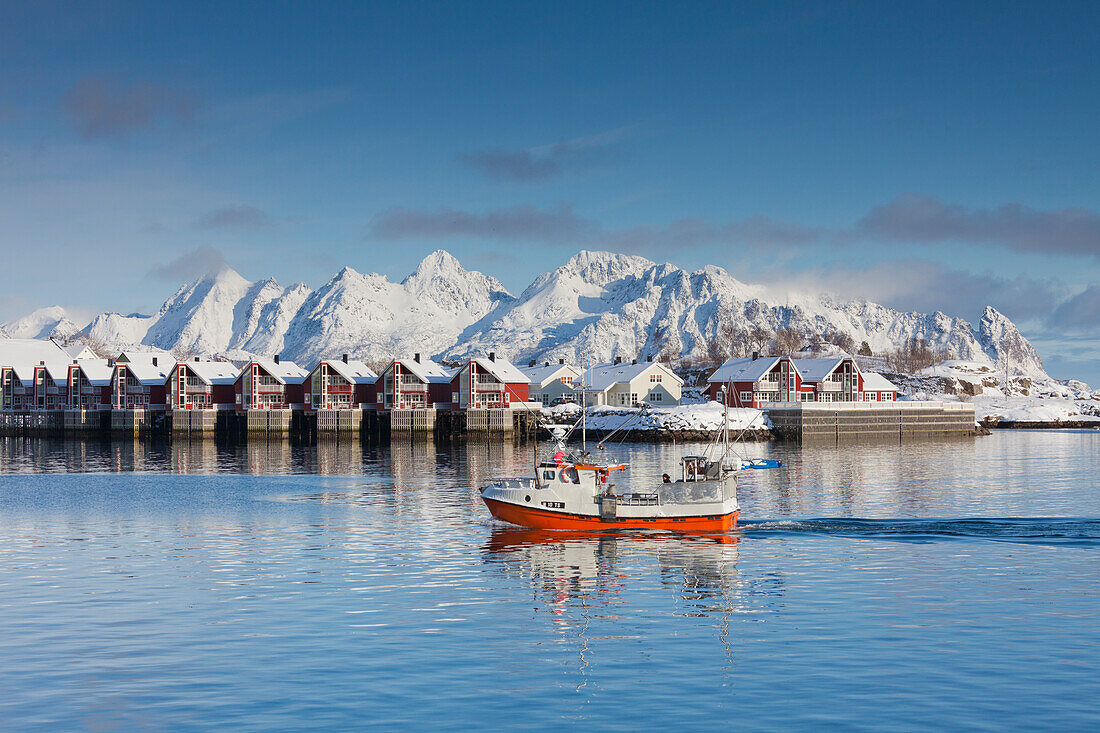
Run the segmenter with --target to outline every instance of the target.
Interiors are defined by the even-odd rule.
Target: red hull
[[[537,529],[570,530],[615,529],[657,529],[684,532],[725,532],[735,528],[738,512],[722,515],[693,516],[678,518],[631,518],[619,517],[613,520],[604,520],[599,517],[552,511],[530,507],[523,507],[482,497],[494,518],[522,526]]]

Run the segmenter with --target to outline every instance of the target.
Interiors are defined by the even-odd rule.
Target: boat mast
[[[587,383],[590,378],[590,363],[587,357],[585,359],[585,375],[582,379],[582,432],[582,457],[586,452],[586,405]]]
[[[723,460],[723,465],[729,453],[728,426],[728,416],[729,402],[728,395],[723,387],[723,404],[724,408],[723,417],[723,441],[724,445]]]

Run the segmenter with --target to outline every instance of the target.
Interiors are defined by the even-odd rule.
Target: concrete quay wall
[[[882,403],[773,403],[764,410],[772,425],[772,432],[778,439],[800,441],[834,441],[844,439],[896,439],[938,437],[965,437],[979,434],[973,406],[962,402],[894,402],[887,406]]]

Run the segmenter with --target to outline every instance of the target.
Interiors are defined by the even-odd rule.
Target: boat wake
[[[975,540],[1075,547],[1100,547],[1100,519],[1090,518],[972,518],[950,519],[883,519],[816,518],[808,519],[741,521],[739,525],[742,535],[748,538],[765,538],[812,534],[865,539],[881,539],[917,543]]]

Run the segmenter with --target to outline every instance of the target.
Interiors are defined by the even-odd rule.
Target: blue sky
[[[717,263],[742,279],[827,289],[904,308],[936,309],[975,320],[988,302],[1018,321],[1039,347],[1053,375],[1100,381],[1100,54],[1094,53],[1100,14],[1095,4],[672,3],[436,4],[408,3],[77,4],[0,2],[0,241],[4,255],[0,321],[52,303],[85,310],[153,311],[196,267],[222,257],[245,276],[320,285],[343,265],[400,278],[432,249],[447,248],[466,265],[496,275],[515,293],[581,248],[622,250],[690,268]]]

